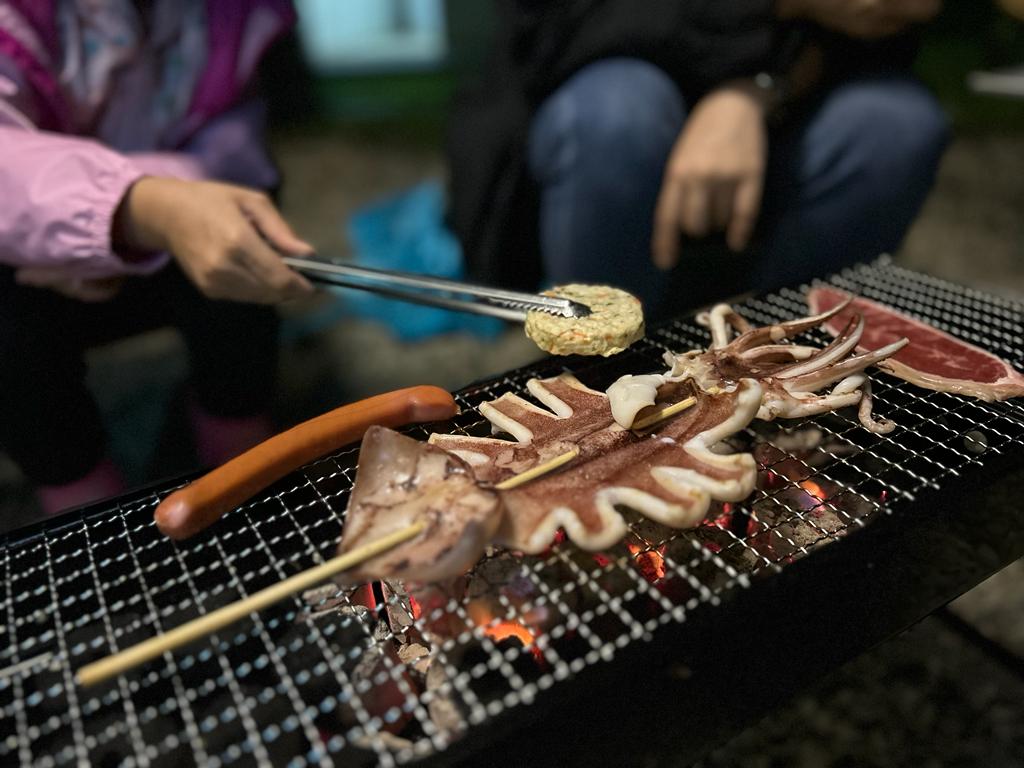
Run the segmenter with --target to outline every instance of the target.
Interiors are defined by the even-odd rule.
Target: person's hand
[[[654,263],[662,269],[669,269],[678,262],[681,232],[697,239],[717,231],[725,231],[727,243],[732,250],[741,251],[748,245],[759,212],[764,181],[767,147],[764,100],[752,85],[734,82],[707,95],[696,105],[670,155],[656,208],[652,244]]]
[[[52,290],[70,298],[85,302],[96,303],[107,301],[117,294],[123,283],[123,278],[117,277],[94,279],[77,279],[68,277],[64,268],[42,267],[23,267],[15,272],[16,282],[23,285]]]
[[[911,24],[926,22],[941,10],[941,0],[776,0],[776,14],[781,18],[800,18],[815,22],[821,26],[855,38],[874,39],[898,33]]]
[[[115,223],[114,239],[121,247],[138,251],[166,250],[175,258],[189,279],[209,298],[262,303],[274,303],[307,295],[314,290],[309,282],[282,262],[279,254],[307,255],[314,249],[296,235],[267,196],[261,192],[223,183],[186,181],[145,176],[133,185],[122,202]]]

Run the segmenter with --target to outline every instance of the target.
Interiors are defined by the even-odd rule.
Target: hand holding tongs
[[[527,311],[540,311],[569,318],[580,318],[590,315],[590,308],[572,300],[469,284],[430,276],[327,262],[313,259],[287,256],[282,259],[287,265],[314,281],[351,288],[366,290],[404,301],[493,316],[515,322],[525,322]]]

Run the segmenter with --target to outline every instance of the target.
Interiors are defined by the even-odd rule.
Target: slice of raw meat
[[[1003,359],[889,307],[857,296],[851,304],[829,320],[825,327],[834,335],[840,334],[852,317],[859,313],[865,319],[865,328],[858,348],[872,351],[903,337],[911,342],[886,360],[878,363],[877,367],[897,377],[927,389],[973,396],[986,401],[1001,400],[1024,395],[1024,376]],[[829,286],[817,286],[810,290],[806,298],[812,313],[824,312],[850,298],[848,293]]]

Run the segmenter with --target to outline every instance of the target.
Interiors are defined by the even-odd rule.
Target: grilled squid
[[[665,378],[678,381],[692,379],[705,391],[730,387],[741,378],[755,378],[762,386],[762,402],[757,415],[763,420],[812,416],[848,406],[857,406],[859,423],[874,433],[885,434],[894,428],[893,422],[873,417],[870,381],[864,370],[892,356],[909,342],[905,337],[872,352],[853,354],[864,331],[865,324],[862,316],[854,315],[832,342],[823,348],[787,343],[789,339],[825,323],[846,308],[848,301],[825,312],[769,326],[754,327],[730,305],[720,304],[698,316],[698,322],[708,327],[713,340],[708,351],[695,350],[681,354],[666,353],[665,360],[672,368]]]

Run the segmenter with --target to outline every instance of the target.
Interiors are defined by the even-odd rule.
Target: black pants
[[[269,410],[277,369],[277,315],[268,307],[207,300],[172,263],[155,276],[129,278],[117,296],[108,302],[89,304],[64,297],[52,291],[16,285],[12,268],[0,267],[0,445],[35,484],[60,484],[81,478],[106,455],[106,438],[97,405],[86,386],[84,352],[91,347],[139,332],[167,326],[176,327],[185,340],[191,362],[191,388],[201,406],[214,415],[226,417],[252,416]]]

